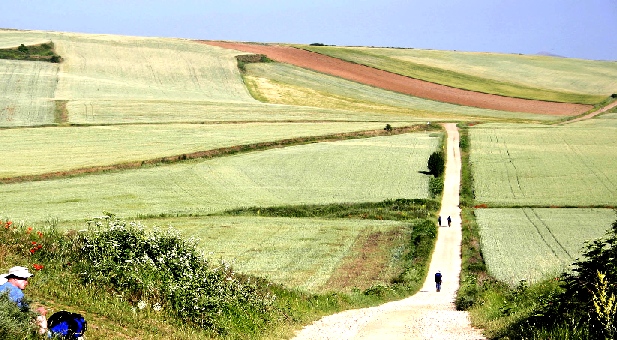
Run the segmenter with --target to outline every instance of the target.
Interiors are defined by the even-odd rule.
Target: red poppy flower
[[[43,265],[37,264],[33,264],[33,268],[38,271],[38,270],[42,270],[44,267]]]

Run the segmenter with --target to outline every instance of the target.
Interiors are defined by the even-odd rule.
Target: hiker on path
[[[435,275],[436,291],[440,293],[442,281],[442,275],[440,271],[438,271]]]
[[[447,218],[448,227],[452,226],[451,225],[451,218],[449,215]]]
[[[438,226],[441,227],[441,216],[438,216]]]
[[[26,267],[16,266],[9,269],[9,272],[0,276],[0,283],[4,283],[0,287],[0,293],[7,293],[9,300],[17,304],[18,307],[23,308],[29,308],[28,304],[24,301],[24,295],[23,291],[29,283],[27,279],[33,276]],[[45,317],[47,310],[41,306],[36,310],[39,314],[36,319],[40,334],[45,334],[47,330],[47,321]]]

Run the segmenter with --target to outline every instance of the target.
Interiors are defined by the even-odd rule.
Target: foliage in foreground
[[[8,299],[8,296],[6,293],[0,294],[0,339],[36,339],[37,328],[32,321],[35,316],[35,314],[26,310],[22,310],[14,303]]]
[[[148,234],[139,223],[130,223],[110,218],[98,224],[104,228],[97,232],[86,234],[80,238],[81,253],[75,268],[80,274],[85,284],[93,283],[113,289],[140,308],[151,305],[154,310],[170,309],[177,318],[212,331],[216,334],[226,334],[227,330],[237,317],[241,314],[250,333],[262,328],[277,315],[273,305],[275,296],[257,284],[257,279],[236,274],[229,265],[222,263],[214,267],[198,252],[194,243],[183,239],[173,230],[162,231],[158,230]]]
[[[39,231],[21,224],[17,226],[8,221],[0,226],[0,266],[7,268],[14,265],[24,265],[38,272],[26,294],[55,309],[73,309],[83,314],[89,322],[89,335],[95,338],[152,338],[153,334],[159,337],[181,339],[208,338],[252,339],[257,338],[280,338],[290,336],[293,329],[317,319],[321,316],[352,308],[366,307],[411,294],[421,288],[436,236],[436,228],[431,218],[417,218],[416,213],[410,213],[409,236],[404,254],[396,260],[401,262],[401,273],[388,284],[379,285],[345,294],[338,292],[311,294],[271,283],[261,278],[239,274],[226,264],[210,262],[197,251],[192,240],[181,239],[174,230],[158,230],[147,233],[139,223],[130,223],[108,216],[92,221],[88,231],[62,233],[52,226]],[[402,210],[411,206],[412,202],[393,200],[382,205],[400,208],[382,216],[403,218]],[[432,216],[433,201],[415,202],[421,216]],[[372,205],[364,211],[372,218],[384,212]],[[316,215],[332,209],[321,207],[309,215]],[[0,320],[1,331],[10,331],[11,327],[2,325]],[[17,338],[27,338],[33,334],[21,333]]]

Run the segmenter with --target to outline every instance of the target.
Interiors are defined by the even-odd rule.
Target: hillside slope
[[[376,69],[362,65],[352,63],[320,54],[285,46],[273,45],[264,45],[217,41],[203,41],[207,44],[240,51],[266,55],[273,60],[291,64],[362,83],[389,90],[438,101],[467,106],[515,112],[523,112],[569,116],[581,114],[590,109],[590,105],[559,103],[520,99],[463,90],[419,80]]]

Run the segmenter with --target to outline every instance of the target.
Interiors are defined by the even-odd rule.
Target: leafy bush
[[[258,280],[252,277],[237,275],[229,265],[222,263],[217,266],[211,266],[205,258],[196,250],[195,243],[191,240],[183,240],[176,231],[170,229],[165,231],[157,230],[149,233],[139,224],[109,218],[95,221],[99,231],[85,234],[81,239],[81,254],[74,268],[81,276],[85,283],[94,283],[105,286],[120,294],[140,309],[150,306],[155,310],[165,309],[181,319],[219,334],[225,334],[227,326],[236,318],[243,319],[248,328],[253,332],[264,327],[276,313],[273,303],[276,297],[269,292],[258,289]]]
[[[429,171],[434,177],[438,177],[442,175],[444,171],[445,167],[445,163],[444,154],[441,152],[433,152],[429,157],[428,163],[428,167]]]
[[[37,339],[37,328],[33,320],[37,317],[35,313],[30,312],[26,309],[21,309],[13,302],[9,300],[7,293],[0,293],[0,339]]]
[[[443,191],[444,185],[443,178],[441,177],[434,177],[429,179],[429,193],[432,198],[439,196]]]

